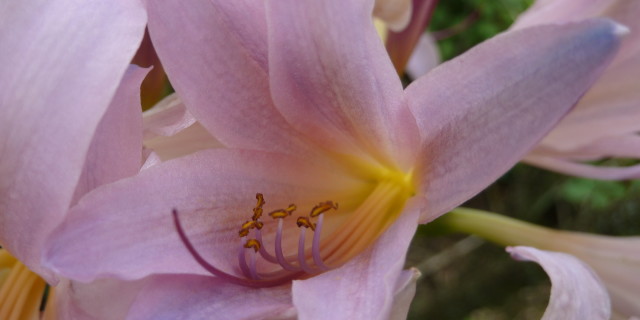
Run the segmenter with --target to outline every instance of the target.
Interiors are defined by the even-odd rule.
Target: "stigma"
[[[240,225],[238,232],[239,241],[237,261],[243,276],[225,272],[206,261],[194,247],[184,231],[177,210],[172,211],[177,232],[188,251],[201,266],[212,274],[229,282],[250,287],[269,287],[283,284],[292,280],[312,276],[332,269],[324,263],[321,254],[320,239],[325,213],[338,210],[338,204],[330,200],[318,203],[305,215],[301,215],[295,219],[289,219],[297,209],[296,204],[291,204],[286,207],[273,210],[266,214],[267,218],[275,220],[277,226],[273,243],[266,245],[262,234],[265,224],[263,220],[264,205],[266,204],[263,194],[257,192],[256,197],[257,201],[250,219]],[[285,225],[286,221],[295,224],[299,229],[297,248],[292,251],[289,245],[286,253],[283,245]],[[259,258],[277,267],[281,272],[259,272],[257,265]],[[311,239],[311,246],[307,246],[307,232],[313,232]]]

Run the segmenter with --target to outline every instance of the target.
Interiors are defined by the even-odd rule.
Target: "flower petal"
[[[230,273],[238,271],[238,250],[240,239],[237,233],[241,226],[251,215],[256,193],[263,192],[267,202],[266,211],[282,208],[294,201],[302,212],[302,204],[308,202],[312,206],[328,198],[344,204],[354,194],[348,190],[361,191],[360,182],[351,179],[338,168],[319,165],[308,159],[261,152],[224,149],[212,149],[152,166],[135,176],[97,189],[84,197],[70,212],[65,222],[49,241],[45,263],[64,276],[87,283],[99,276],[111,275],[124,279],[137,279],[153,273],[187,273],[208,274],[187,251],[175,228],[171,213],[174,208],[179,212],[186,231],[199,252],[213,264]],[[270,219],[265,222],[265,229],[274,221]]]
[[[156,319],[160,320],[185,319],[265,319],[282,318],[289,314],[294,317],[296,311],[292,309],[290,286],[284,286],[262,289],[248,288],[227,283],[214,277],[190,275],[159,275],[151,278],[149,284],[145,287],[132,307],[127,319]]]
[[[64,279],[54,288],[55,292],[55,301],[49,301],[56,304],[48,307],[56,308],[56,317],[53,319],[73,319],[96,320],[117,320],[124,319],[138,294],[148,279],[133,281],[124,281],[113,279],[101,279],[88,284],[71,281]]]
[[[403,320],[407,318],[411,303],[415,295],[417,280],[421,275],[418,269],[412,268],[408,270],[403,270],[396,284],[396,291],[394,295],[394,300],[392,309],[389,318],[393,320]]]
[[[605,288],[596,274],[586,264],[574,257],[564,253],[544,251],[529,247],[508,247],[507,250],[515,260],[532,261],[541,265],[551,279],[552,285],[549,304],[542,319],[556,319],[577,320],[582,319],[605,320],[609,319],[611,312],[610,300]]]
[[[595,80],[611,59],[619,45],[620,26],[608,20],[593,20],[587,22],[562,26],[543,26],[503,34],[487,41],[455,59],[443,64],[410,85],[407,89],[411,107],[419,123],[424,141],[421,172],[423,191],[428,197],[423,221],[431,220],[453,208],[480,191],[512,166],[568,111]]]
[[[5,49],[0,56],[0,64],[4,67],[0,79],[1,112],[0,121],[1,152],[0,161],[0,227],[0,242],[31,269],[45,276],[45,271],[39,266],[40,250],[44,239],[66,213],[75,190],[93,134],[143,36],[146,17],[142,5],[137,1],[87,1],[65,2],[37,1],[2,2],[0,6],[0,41]]]
[[[170,136],[174,135],[195,123],[197,121],[188,111],[176,93],[174,93],[166,97],[155,105],[153,108],[144,112],[143,116],[145,135],[145,139],[149,139],[159,135],[162,136]]]
[[[148,3],[149,17],[149,31],[155,47],[173,86],[188,109],[214,137],[229,147],[295,153],[307,149],[295,132],[274,107],[270,97],[268,78],[266,24],[263,5],[261,1],[222,1],[200,0],[187,2],[177,0],[173,1],[152,1]]]
[[[432,15],[437,4],[436,0],[414,0],[410,21],[409,25],[403,30],[392,30],[388,35],[386,42],[386,48],[390,58],[399,74],[403,74],[410,58],[418,47],[418,43],[422,35],[424,35]]]
[[[529,154],[524,160],[526,163],[550,170],[570,175],[585,177],[594,179],[609,180],[616,180],[635,179],[640,178],[640,165],[635,165],[627,167],[606,167],[584,164],[560,158],[540,155]]]
[[[298,311],[300,318],[305,319],[388,319],[392,311],[399,312],[403,309],[400,305],[394,311],[394,295],[397,291],[396,286],[400,279],[406,280],[406,274],[402,273],[406,253],[410,242],[416,229],[418,214],[418,210],[409,210],[402,215],[376,242],[373,246],[340,268],[333,270],[312,278],[293,282],[293,302]],[[407,296],[400,296],[399,304],[406,303]]]
[[[190,113],[176,94],[173,94],[168,96],[151,109],[145,112],[143,116],[145,136],[143,141],[146,147],[154,151],[157,156],[164,160],[168,160],[190,154],[199,151],[207,149],[224,147],[224,145],[213,137]]]
[[[408,25],[411,17],[412,9],[412,0],[376,0],[373,12],[374,15],[384,21],[391,30],[400,31]]]
[[[140,86],[148,71],[132,64],[124,77],[109,107],[99,123],[88,150],[84,167],[76,188],[72,206],[85,194],[97,187],[124,178],[135,175],[140,169],[142,162],[142,117],[140,99]]]
[[[272,96],[277,107],[295,128],[329,150],[350,154],[366,153],[383,163],[412,161],[418,137],[415,122],[406,105],[400,80],[395,72],[383,45],[373,25],[371,14],[374,1],[304,1],[290,0],[267,2],[269,32],[269,71]]]
[[[439,50],[436,41],[430,33],[423,33],[420,37],[412,54],[407,65],[406,73],[414,79],[416,79],[426,74],[440,64],[441,60]]]

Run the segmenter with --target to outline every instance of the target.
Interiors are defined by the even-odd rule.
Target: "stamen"
[[[310,213],[310,217],[316,217],[321,214],[330,210],[333,209],[337,210],[338,209],[338,205],[336,202],[335,204],[331,201],[326,201],[318,204],[319,205],[314,206]]]
[[[306,217],[301,216],[300,218],[299,216],[296,222],[298,227],[311,228],[309,229],[315,230],[315,224],[314,224]]]
[[[278,264],[278,260],[272,255],[268,252],[266,250],[264,246],[260,246],[260,253],[263,258],[268,261],[275,264]],[[263,243],[262,237],[260,229],[257,229],[255,233],[257,241],[261,243]]]
[[[311,274],[317,273],[317,271],[308,266],[306,262],[305,247],[305,240],[307,227],[303,227],[299,229],[301,230],[299,239],[298,248],[298,257],[299,263],[301,267],[306,273]]]
[[[265,248],[261,231],[265,224],[260,220],[265,202],[263,194],[256,194],[257,203],[251,219],[243,223],[238,233],[241,239],[238,254],[238,265],[244,277],[234,275],[221,270],[207,262],[194,248],[183,229],[176,209],[173,210],[174,222],[181,240],[189,252],[203,268],[215,276],[222,278],[231,283],[252,287],[266,287],[278,285],[303,275],[303,273],[314,274],[330,269],[323,261],[320,251],[320,235],[323,219],[323,213],[338,208],[337,204],[330,201],[321,202],[312,209],[309,216],[298,217],[296,221],[300,231],[299,235],[297,255],[285,256],[282,243],[284,219],[290,216],[298,207],[294,204],[290,204],[286,209],[278,209],[270,212],[269,216],[278,220],[275,238],[275,258]],[[264,273],[258,272],[257,266],[258,252],[262,258],[271,263],[279,265],[283,270],[268,272]],[[307,228],[314,231],[313,240],[309,259],[313,260],[312,266],[307,263],[308,255],[308,249],[305,245]],[[253,229],[254,238],[247,238]],[[289,260],[297,260],[297,263],[290,264]],[[311,218],[318,218],[316,223],[312,222]],[[250,261],[247,261],[247,254],[250,254]]]
[[[261,216],[263,212],[263,205],[266,203],[264,199],[263,194],[259,193],[257,193],[256,196],[257,202],[256,206],[253,210],[254,214],[252,218],[253,221],[257,221]]]
[[[301,273],[292,273],[276,279],[268,280],[251,280],[238,277],[227,273],[217,268],[206,261],[197,251],[187,236],[183,229],[176,209],[172,209],[172,213],[174,218],[174,224],[181,240],[194,259],[206,270],[213,275],[223,279],[228,282],[244,286],[256,288],[271,287],[281,285],[301,276]],[[244,253],[244,249],[242,246],[241,248]]]
[[[260,250],[261,246],[260,242],[259,242],[255,239],[248,239],[244,245],[244,248],[253,248],[254,250],[254,252],[258,252]]]
[[[248,278],[252,278],[253,279],[251,272],[247,263],[245,253],[246,251],[243,243],[247,241],[243,240],[239,248],[238,253],[238,259],[240,268],[244,276]]]
[[[276,247],[276,251],[275,251],[278,262],[283,268],[284,269],[290,271],[299,271],[300,269],[288,263],[285,259],[282,251],[282,247],[283,219],[279,219],[278,224],[275,243]]]
[[[322,228],[323,218],[324,214],[320,214],[316,223],[312,245],[312,252],[314,263],[324,271],[331,269],[323,263],[323,260],[320,255],[320,237]],[[337,209],[337,204],[336,207]]]

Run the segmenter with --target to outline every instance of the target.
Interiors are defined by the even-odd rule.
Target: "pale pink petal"
[[[408,25],[411,17],[412,9],[412,0],[375,0],[375,5],[373,11],[374,16],[382,20],[387,24],[388,28],[394,31],[400,31]]]
[[[269,70],[272,95],[277,107],[295,128],[323,146],[336,152],[351,154],[368,154],[383,163],[398,162],[402,165],[413,160],[412,155],[418,140],[415,122],[406,105],[401,84],[373,24],[371,16],[374,1],[303,1],[292,0],[267,2],[267,11],[269,26]]]
[[[409,60],[406,70],[407,74],[414,79],[416,79],[424,75],[437,66],[441,61],[439,50],[436,41],[430,33],[423,33],[421,36]]]
[[[187,108],[215,138],[230,147],[296,153],[307,148],[295,132],[274,107],[270,97],[268,80],[266,23],[262,1],[218,1],[204,0],[188,1],[174,0],[170,1],[152,1],[148,2],[149,18],[149,31],[155,47],[173,86]]]
[[[242,223],[251,218],[256,193],[262,192],[266,200],[265,211],[286,207],[290,203],[296,203],[301,212],[328,198],[342,204],[368,186],[351,178],[339,168],[315,163],[309,160],[262,152],[225,149],[212,149],[159,164],[142,171],[136,176],[103,186],[86,195],[70,212],[65,222],[47,243],[49,248],[45,263],[64,276],[81,281],[90,281],[99,276],[113,275],[125,279],[137,279],[153,273],[189,273],[208,274],[191,256],[180,239],[174,225],[171,212],[174,208],[179,212],[186,232],[200,253],[213,264],[228,272],[238,272],[238,249],[242,242],[237,233]],[[270,219],[265,222],[265,229],[274,221]]]
[[[572,150],[555,150],[540,144],[535,150],[529,153],[529,155],[558,156],[556,157],[574,160],[598,160],[604,158],[614,157],[627,158],[640,158],[640,135],[624,135],[601,138],[591,143]]]
[[[608,320],[611,313],[611,305],[607,291],[598,277],[588,265],[574,257],[564,253],[544,251],[529,247],[508,247],[507,250],[515,260],[532,261],[540,264],[550,278],[552,285],[549,303],[542,319],[547,320],[555,319],[574,320],[590,319],[597,320]]]
[[[446,62],[411,84],[407,89],[411,107],[419,123],[424,141],[420,172],[424,194],[428,196],[422,221],[432,220],[477,193],[515,164],[533,145],[539,141],[585,92],[610,61],[619,45],[619,26],[608,20],[593,20],[587,22],[562,26],[544,26],[506,33],[491,39],[453,60]]]
[[[584,147],[604,137],[611,137],[640,131],[640,83],[637,76],[640,72],[640,33],[636,32],[640,27],[640,21],[637,17],[640,10],[640,1],[610,0],[559,0],[536,4],[518,19],[512,28],[520,28],[538,24],[553,23],[561,23],[580,20],[590,17],[608,17],[628,27],[631,31],[623,40],[621,48],[610,66],[598,81],[581,100],[577,107],[543,140],[535,152],[540,153],[541,149],[552,148],[560,152],[571,153],[575,149]]]
[[[190,126],[196,122],[196,120],[188,111],[176,93],[174,93],[166,97],[155,105],[153,108],[144,112],[143,117],[145,139],[149,139],[158,136],[172,136]]]
[[[168,96],[151,109],[145,112],[143,116],[145,137],[144,135],[144,145],[163,160],[167,160],[190,154],[201,150],[224,147],[224,145],[213,137],[191,114],[186,108],[176,93]]]
[[[298,311],[300,318],[305,319],[388,319],[394,307],[394,295],[398,290],[397,285],[398,281],[406,283],[406,275],[402,271],[408,246],[416,229],[418,214],[418,210],[409,210],[402,215],[377,241],[373,246],[340,268],[325,273],[306,280],[293,281],[293,302]],[[403,301],[399,304],[406,303],[407,296],[399,295]],[[395,311],[400,312],[403,308],[399,305]]]
[[[396,284],[396,291],[394,294],[394,300],[389,319],[396,320],[402,320],[407,319],[407,317],[411,303],[415,295],[417,279],[421,276],[420,272],[417,269],[414,268],[402,271],[401,275]]]
[[[291,287],[287,285],[272,288],[258,289],[243,287],[224,282],[214,277],[190,275],[161,275],[152,277],[149,284],[142,290],[126,319],[155,319],[159,320],[188,319],[221,319],[237,320],[244,319],[248,320],[257,319],[279,319],[296,316],[291,303]]]
[[[120,320],[125,318],[136,297],[145,284],[148,282],[148,279],[133,281],[124,281],[113,279],[100,279],[88,284],[63,279],[53,290],[55,290],[55,306],[46,306],[55,308],[58,319],[108,320]]]
[[[72,206],[86,193],[99,186],[127,177],[135,175],[140,169],[142,162],[142,117],[140,99],[140,86],[148,71],[132,64],[124,77],[110,105],[101,120],[93,136],[85,161],[83,171],[76,187]]]
[[[543,24],[571,22],[580,21],[595,16],[619,0],[537,0],[525,13],[521,14],[511,27],[511,29],[520,29]]]
[[[533,154],[529,154],[524,158],[524,162],[535,166],[562,173],[571,175],[604,180],[614,180],[635,179],[640,178],[640,165],[635,165],[627,167],[604,167],[585,164],[555,157],[537,155]]]
[[[202,150],[216,148],[221,148],[225,147],[222,143],[217,140],[198,122],[197,122],[171,136],[159,136],[149,139],[145,139],[144,145],[155,152],[157,156],[164,161],[188,155]]]
[[[74,193],[93,134],[143,36],[146,17],[142,5],[134,0],[64,2],[40,0],[42,1],[5,1],[0,4],[0,42],[5,49],[0,56],[0,64],[4,67],[0,76],[0,136],[2,140],[0,152],[0,243],[34,271],[46,276],[38,263],[43,240],[65,214]]]
[[[409,60],[417,46],[420,37],[424,34],[435,8],[437,4],[437,0],[413,0],[413,7],[409,25],[403,30],[393,30],[389,32],[386,41],[386,48],[390,58],[399,74],[403,74],[406,66]]]

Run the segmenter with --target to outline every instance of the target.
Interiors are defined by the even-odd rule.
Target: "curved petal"
[[[532,261],[541,265],[551,279],[552,285],[549,304],[542,319],[547,320],[555,319],[578,320],[583,319],[608,320],[611,313],[611,306],[609,297],[605,288],[595,273],[586,264],[574,257],[565,253],[543,251],[528,247],[508,247],[507,250],[515,260]]]
[[[394,295],[394,300],[389,319],[394,320],[402,320],[407,319],[411,303],[415,295],[417,280],[421,274],[416,268],[411,268],[411,269],[403,271],[396,284],[396,291]]]
[[[413,0],[413,7],[409,25],[403,30],[391,30],[386,40],[386,48],[390,58],[394,65],[398,74],[403,74],[410,59],[415,54],[414,52],[419,48],[418,43],[422,35],[424,35],[432,15],[437,4],[437,0]]]
[[[163,160],[167,160],[187,155],[199,151],[207,149],[224,147],[224,145],[213,137],[190,113],[176,94],[171,94],[157,104],[154,108],[144,112],[143,116],[145,136],[144,139],[144,145],[155,152],[156,156]]]
[[[611,5],[620,0],[537,0],[525,13],[521,14],[511,27],[512,30],[525,28],[538,25],[579,21],[596,16]]]
[[[430,33],[425,33],[420,36],[420,38],[408,62],[406,70],[407,74],[414,79],[416,79],[426,74],[440,64],[441,59],[438,47],[436,41]]]
[[[173,86],[188,109],[214,137],[230,147],[291,153],[306,152],[306,145],[274,107],[270,96],[268,79],[266,23],[262,1],[222,1],[200,0],[187,2],[176,0],[172,1],[152,1],[148,2],[149,18],[149,31],[154,44]]]
[[[530,154],[523,160],[526,163],[550,170],[570,175],[580,176],[589,178],[605,180],[616,180],[635,179],[640,178],[640,165],[635,165],[627,167],[605,167],[579,163],[569,160],[553,157]]]
[[[419,122],[423,139],[421,176],[423,192],[428,198],[423,220],[431,220],[453,208],[480,191],[515,164],[580,98],[611,60],[619,45],[620,26],[608,20],[593,20],[587,22],[562,26],[543,26],[503,34],[487,41],[455,59],[443,64],[410,85],[407,89],[411,108]]]
[[[132,307],[127,319],[131,320],[140,319],[156,319],[160,320],[185,319],[227,319],[231,320],[242,319],[279,319],[288,318],[287,315],[295,316],[295,311],[291,303],[291,291],[290,286],[283,286],[271,288],[255,289],[230,284],[214,277],[190,275],[160,275],[150,278],[150,283],[144,288]]]
[[[383,45],[374,27],[371,15],[374,2],[369,0],[347,1],[338,0],[322,1],[302,1],[292,0],[267,2],[267,9],[269,32],[269,71],[272,96],[277,107],[294,127],[329,150],[350,154],[360,153],[373,156],[377,160],[385,164],[393,163],[393,159],[405,165],[412,160],[418,137],[415,122],[406,105],[400,80],[395,72]]]
[[[75,190],[93,134],[143,36],[146,17],[143,7],[138,1],[86,1],[66,2],[41,0],[41,1],[0,2],[0,42],[4,48],[0,60],[3,70],[0,77],[0,138],[0,155],[0,243],[36,272],[47,276],[38,263],[44,238],[66,213]]]
[[[412,9],[412,0],[375,0],[375,5],[373,11],[373,15],[384,21],[391,30],[396,31],[401,31],[408,25],[411,17]]]
[[[195,123],[171,136],[158,136],[144,141],[144,145],[155,152],[158,157],[164,161],[188,155],[202,150],[225,147],[222,143],[218,141],[198,122]]]
[[[55,304],[55,306],[47,306],[55,308],[56,319],[112,320],[117,320],[124,319],[138,294],[143,287],[148,281],[148,279],[133,281],[124,281],[113,279],[102,279],[86,284],[64,279],[55,287],[54,300],[49,302]]]
[[[418,210],[411,210],[404,213],[377,241],[373,246],[340,268],[325,273],[306,280],[293,281],[293,302],[298,311],[300,318],[307,319],[388,319],[394,307],[394,296],[399,279],[406,280],[406,276],[402,271],[407,250],[417,226]]]
[[[151,109],[144,112],[143,119],[145,135],[145,139],[149,139],[159,135],[162,136],[170,136],[174,135],[195,123],[197,121],[188,111],[176,93],[174,93],[166,97],[159,102]]]
[[[72,206],[86,193],[101,185],[134,175],[139,171],[142,164],[142,116],[140,100],[140,86],[148,71],[132,64],[124,77],[109,107],[99,123],[88,150],[84,167],[77,185]]]
[[[171,213],[174,208],[179,212],[188,235],[201,254],[213,264],[228,272],[238,271],[238,249],[242,242],[237,233],[241,226],[251,215],[256,193],[262,192],[267,202],[266,211],[286,207],[293,201],[298,205],[299,211],[304,212],[308,202],[309,209],[319,201],[330,199],[345,203],[353,194],[344,190],[359,190],[360,182],[351,179],[338,168],[321,166],[308,160],[261,152],[224,149],[213,149],[159,164],[142,171],[136,176],[101,187],[88,194],[72,209],[64,223],[48,242],[45,263],[66,277],[87,282],[99,276],[111,275],[124,279],[137,279],[153,273],[185,273],[208,274],[190,255],[181,241],[174,226]],[[265,228],[269,227],[273,220],[265,221]]]

